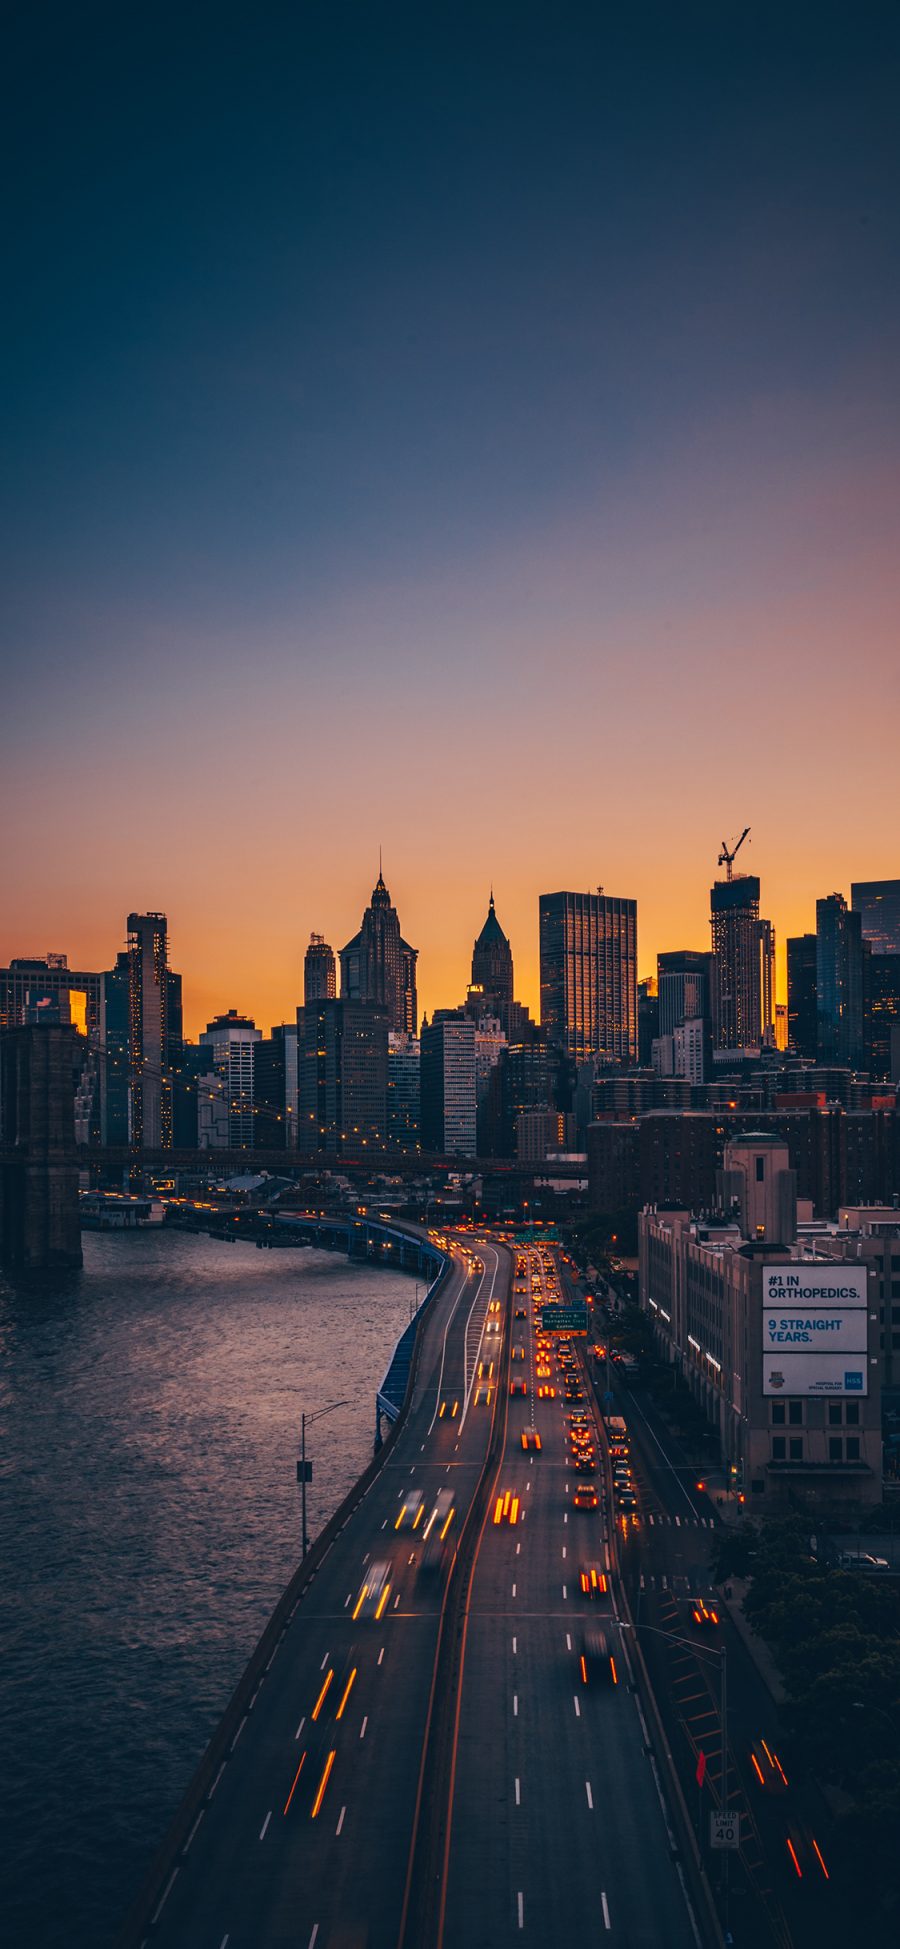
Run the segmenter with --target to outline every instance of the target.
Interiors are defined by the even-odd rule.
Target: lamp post
[[[301,1433],[300,1456],[297,1463],[297,1477],[301,1487],[301,1548],[303,1561],[308,1551],[307,1522],[307,1499],[306,1495],[307,1483],[312,1477],[312,1463],[307,1461],[306,1450],[306,1427],[348,1403],[343,1399],[310,1414],[301,1413]]]

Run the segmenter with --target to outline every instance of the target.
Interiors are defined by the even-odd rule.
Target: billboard
[[[867,1396],[867,1273],[864,1266],[816,1262],[763,1268],[763,1393],[767,1396]]]

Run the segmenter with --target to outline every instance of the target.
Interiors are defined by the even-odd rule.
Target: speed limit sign
[[[740,1813],[736,1811],[711,1811],[710,1816],[710,1844],[712,1848],[738,1850],[740,1845]]]

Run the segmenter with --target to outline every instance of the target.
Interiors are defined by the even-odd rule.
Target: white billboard
[[[842,1355],[788,1351],[787,1356],[765,1352],[763,1356],[763,1395],[866,1397],[868,1391],[866,1354]]]
[[[867,1301],[867,1273],[865,1267],[834,1263],[815,1262],[804,1264],[768,1265],[763,1270],[763,1308],[785,1308],[825,1306],[865,1306]]]
[[[820,1262],[796,1263],[763,1268],[763,1394],[769,1396],[866,1396],[868,1392],[867,1363],[867,1268]]]

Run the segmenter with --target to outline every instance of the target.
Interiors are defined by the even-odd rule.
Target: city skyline
[[[304,957],[313,931],[337,950],[371,893],[375,876],[367,883],[358,861],[346,892],[332,888],[315,913],[297,909],[270,923],[271,933],[247,936],[244,927],[227,931],[227,903],[215,918],[212,933],[186,909],[184,920],[165,898],[129,902],[134,911],[165,913],[169,924],[170,960],[183,977],[185,1034],[194,1042],[218,1013],[235,1006],[264,1028],[291,1019],[303,996]],[[541,890],[594,891],[599,883],[617,898],[637,898],[638,978],[656,974],[657,953],[688,949],[707,951],[711,946],[708,892],[720,872],[717,848],[711,848],[709,875],[682,908],[673,900],[662,909],[668,916],[666,936],[650,947],[644,909],[653,898],[612,882],[564,874],[552,887],[520,887],[510,898],[493,882],[498,918],[511,941],[516,969],[517,998],[540,1020],[538,905]],[[444,906],[437,914],[426,893],[417,916],[409,890],[387,862],[388,887],[405,929],[419,940],[418,984],[420,1016],[463,1001],[470,974],[472,942],[482,925],[490,894],[491,876],[485,876],[484,895],[461,877],[457,889],[461,924],[452,928]],[[109,968],[125,937],[126,898],[117,932],[117,907],[88,929],[74,917],[67,929],[58,913],[24,931],[8,920],[8,906],[0,919],[0,966],[26,956],[43,957],[48,951],[67,954],[69,968]],[[849,902],[852,881],[896,879],[896,853],[889,838],[884,841],[885,871],[861,873],[851,860],[844,878],[834,874],[827,887],[794,892],[780,910],[767,867],[760,870],[763,906],[776,929],[778,1004],[787,1003],[786,940],[815,929],[816,900],[841,891]],[[750,837],[743,858],[751,871]],[[266,941],[278,943],[274,962]],[[217,955],[228,971],[217,973]],[[515,918],[525,918],[520,934]]]

